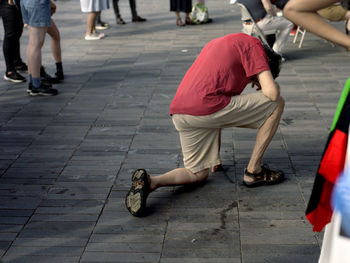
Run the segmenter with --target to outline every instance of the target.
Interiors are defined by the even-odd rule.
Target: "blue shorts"
[[[21,0],[20,2],[23,19],[23,22],[28,25],[32,27],[48,27],[52,24],[50,23],[51,19],[50,0]]]

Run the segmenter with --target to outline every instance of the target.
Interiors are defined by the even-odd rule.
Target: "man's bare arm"
[[[280,95],[280,88],[277,82],[274,80],[270,71],[263,71],[257,75],[258,80],[263,94],[267,97],[273,101],[277,101],[279,99]]]

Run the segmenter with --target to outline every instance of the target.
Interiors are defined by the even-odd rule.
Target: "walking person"
[[[0,14],[2,18],[3,22],[4,32],[3,48],[3,52],[6,64],[6,71],[4,75],[4,79],[11,82],[18,83],[25,82],[26,78],[17,71],[21,71],[23,72],[27,71],[27,65],[22,61],[20,53],[20,40],[23,30],[23,23],[19,0],[15,2],[10,0],[0,0]]]
[[[170,112],[175,127],[179,133],[183,156],[184,168],[178,168],[158,176],[150,176],[145,169],[137,169],[132,176],[132,185],[125,199],[126,207],[133,216],[141,216],[145,214],[146,208],[146,199],[151,192],[160,187],[180,185],[205,181],[208,177],[210,168],[221,164],[220,153],[220,133],[222,128],[237,127],[258,129],[255,145],[249,162],[243,174],[243,183],[248,187],[275,184],[284,181],[284,175],[282,171],[269,169],[268,165],[262,165],[262,158],[278,127],[284,106],[284,101],[280,94],[280,87],[274,79],[279,75],[281,61],[281,57],[268,47],[264,48],[257,38],[242,33],[232,34],[213,40],[206,45],[185,75],[170,106]],[[240,95],[249,82],[263,92]]]

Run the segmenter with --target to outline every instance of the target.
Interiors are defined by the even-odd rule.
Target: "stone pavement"
[[[240,13],[225,0],[206,1],[215,23],[198,26],[175,27],[175,15],[169,12],[169,2],[164,0],[138,0],[138,12],[150,20],[143,24],[131,24],[128,1],[120,1],[121,12],[128,23],[124,26],[114,25],[113,10],[103,12],[103,19],[111,23],[107,38],[96,42],[83,40],[85,17],[80,11],[79,1],[57,1],[58,9],[54,17],[61,31],[66,81],[56,86],[61,93],[55,97],[30,97],[25,94],[26,85],[0,81],[0,248],[3,262],[60,262],[149,262],[176,263],[180,262],[251,263],[308,263],[317,262],[322,235],[314,234],[304,215],[314,177],[341,90],[349,74],[349,54],[339,47],[335,47],[308,33],[303,48],[299,49],[290,41],[285,52],[288,61],[284,65],[279,81],[286,104],[283,120],[264,160],[272,166],[283,169],[288,177],[285,183],[276,186],[248,189],[242,186],[242,174],[254,142],[255,130],[227,129],[223,131],[221,154],[226,171],[213,174],[206,183],[195,187],[168,187],[151,194],[148,204],[149,214],[144,218],[134,218],[125,210],[124,197],[130,185],[131,172],[137,168],[145,168],[154,175],[182,166],[181,151],[177,134],[168,115],[169,105],[181,79],[204,45],[213,38],[240,31]],[[44,47],[43,60],[48,72],[54,71],[48,40]],[[28,34],[24,31],[22,46],[24,58]],[[5,71],[3,58],[0,63],[1,72]],[[337,22],[336,26],[343,30],[343,24]]]

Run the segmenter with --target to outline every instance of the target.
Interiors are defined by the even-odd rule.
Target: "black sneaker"
[[[132,18],[132,22],[144,22],[148,20],[139,16]]]
[[[40,73],[41,81],[45,83],[52,84],[56,84],[60,83],[60,81],[57,77],[53,77],[47,73],[46,72],[43,66],[40,69]]]
[[[18,71],[22,72],[26,72],[28,71],[28,67],[27,66],[24,62],[21,62],[15,66],[15,69]]]
[[[64,74],[62,70],[57,70],[55,74],[55,77],[59,80],[64,80]]]
[[[101,21],[98,21],[96,24],[95,28],[98,30],[104,30],[109,28],[109,24],[105,22]]]
[[[50,87],[43,83],[41,83],[41,85],[37,88],[36,88],[32,85],[29,84],[27,91],[28,92],[30,96],[53,96],[58,94],[58,92],[57,90]]]
[[[18,83],[26,82],[26,78],[19,74],[18,72],[14,71],[10,74],[9,74],[6,72],[4,76],[4,79],[11,82]]]

